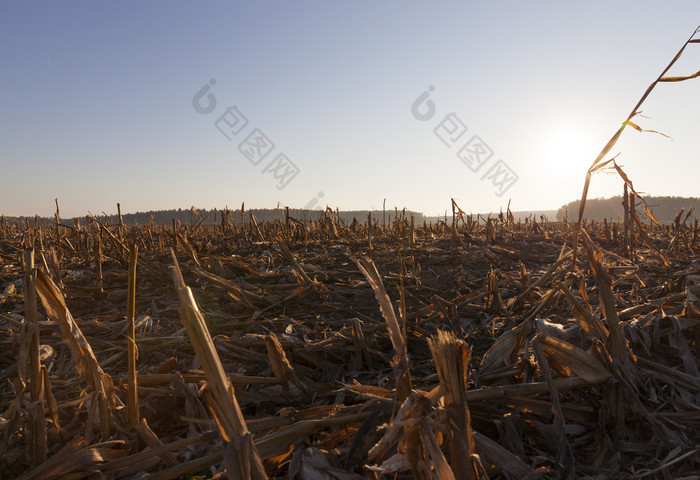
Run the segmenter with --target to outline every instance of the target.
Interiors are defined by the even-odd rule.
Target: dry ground
[[[1,478],[210,478],[260,478],[259,461],[269,477],[300,479],[441,478],[693,478],[700,469],[700,344],[700,261],[697,229],[679,224],[635,233],[633,252],[626,248],[621,225],[586,224],[573,259],[574,224],[491,222],[456,217],[452,225],[416,226],[401,216],[392,225],[342,224],[329,212],[318,222],[286,220],[269,224],[237,223],[228,218],[219,226],[187,225],[134,227],[105,225],[92,218],[84,225],[0,225],[0,432]],[[129,387],[129,252],[137,244],[134,322],[136,380]],[[33,246],[38,273],[26,272],[27,246]],[[30,290],[37,292],[38,316],[33,319]],[[188,297],[185,284],[190,288],[199,310]]]

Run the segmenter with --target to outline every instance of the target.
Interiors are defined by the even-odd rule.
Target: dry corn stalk
[[[31,408],[30,412],[33,464],[37,466],[44,462],[47,457],[46,421],[43,410],[45,390],[39,349],[40,345],[37,304],[36,291],[36,269],[34,265],[34,251],[31,247],[25,251],[25,287],[24,291],[25,313],[25,328],[24,335],[29,337],[28,348],[22,349],[18,363],[18,372],[23,384],[29,382],[32,402],[36,408]],[[28,376],[26,370],[27,364],[29,368]],[[27,354],[29,362],[24,359]],[[23,346],[27,343],[25,339]]]
[[[315,283],[307,274],[303,268],[299,263],[289,248],[284,240],[281,235],[277,235],[277,242],[279,246],[283,256],[287,261],[291,263],[294,269],[301,284],[307,285]]]
[[[559,477],[568,480],[573,480],[575,473],[575,463],[570,445],[567,439],[565,429],[565,423],[559,399],[559,393],[554,387],[554,381],[549,363],[537,336],[532,340],[532,346],[541,371],[544,374],[546,381],[550,388],[550,397],[552,405],[552,411],[554,415],[554,426],[558,436],[557,441],[558,451],[556,459],[557,471]]]
[[[220,360],[210,335],[203,315],[200,311],[190,289],[185,283],[174,252],[171,248],[171,254],[173,261],[172,273],[177,292],[182,306],[181,319],[207,378],[207,388],[205,396],[224,440],[232,443],[239,448],[237,459],[246,458],[249,464],[250,479],[267,479],[260,457],[251,439],[232,386],[226,377]],[[251,445],[245,448],[246,452],[242,452],[244,443]]]
[[[580,377],[591,384],[596,384],[604,382],[612,377],[611,372],[594,356],[578,347],[556,337],[544,334],[538,334],[538,342],[542,348],[544,355],[554,370],[561,375],[571,377],[576,376]]]
[[[135,325],[134,327],[135,313],[136,281],[136,268],[138,252],[138,247],[135,243],[131,249],[129,259],[129,272],[128,283],[127,306],[127,326],[128,358],[128,403],[127,407],[128,419],[130,426],[136,426],[139,422],[139,411],[137,383],[136,361],[138,357],[138,351],[135,338]]]
[[[360,271],[364,274],[373,290],[388,328],[389,334],[395,353],[397,390],[399,402],[405,400],[411,393],[410,369],[405,341],[397,318],[390,299],[387,293],[380,276],[374,263],[370,258],[365,257],[355,261]]]
[[[467,480],[478,479],[477,469],[474,457],[474,442],[469,409],[466,398],[467,384],[467,371],[471,353],[464,341],[458,339],[451,333],[440,330],[428,341],[441,385],[445,392],[445,407],[450,421],[449,426],[452,434],[450,438],[450,451],[452,462],[452,468],[457,478]]]
[[[523,343],[530,333],[532,326],[532,322],[527,319],[516,326],[500,335],[496,341],[488,350],[484,355],[481,362],[480,374],[484,375],[502,368],[512,366],[515,361]]]
[[[289,388],[289,380],[305,395],[306,389],[294,370],[285,353],[280,342],[274,333],[269,333],[266,338],[266,344],[268,355],[273,373],[282,386],[284,395],[288,397],[290,393]]]
[[[393,364],[395,371],[397,400],[403,403],[411,398],[412,390],[410,375],[410,368],[405,340],[401,328],[390,300],[374,262],[368,256],[355,261],[359,269],[364,274],[373,290],[388,328],[389,334],[395,353]],[[406,448],[408,459],[415,475],[419,478],[423,477],[421,460],[422,454],[418,429],[408,429],[406,433]]]
[[[700,71],[687,76],[675,77],[665,77],[666,74],[681,56],[688,45],[700,43],[700,39],[694,39],[700,30],[698,26],[671,61],[658,77],[647,89],[626,119],[619,128],[602,149],[587,171],[580,204],[574,244],[574,263],[576,260],[576,256],[579,234],[582,226],[582,222],[587,196],[592,174],[614,160],[614,158],[603,162],[604,158],[610,151],[617,142],[626,126],[630,126],[640,132],[646,131],[631,121],[633,118],[641,113],[640,108],[652,91],[659,83],[666,82],[678,82],[700,77]],[[658,223],[645,202],[645,210],[648,216],[658,225]],[[627,185],[628,181],[626,176],[623,179]]]
[[[97,466],[123,457],[124,449],[113,447],[122,447],[125,442],[120,440],[111,440],[87,446],[87,441],[78,436],[73,438],[60,450],[45,462],[33,470],[20,477],[19,480],[47,480],[61,478],[85,478],[88,471],[95,471]],[[74,472],[73,476],[69,475]]]
[[[619,319],[611,286],[611,281],[607,271],[603,268],[602,261],[602,253],[590,238],[584,229],[581,230],[588,258],[598,286],[599,293],[609,332],[609,349],[616,358],[623,362],[627,362],[629,350],[628,352],[621,330]]]
[[[409,465],[413,471],[414,477],[418,479],[425,479],[430,478],[429,470],[424,457],[420,440],[420,428],[432,410],[431,402],[426,396],[416,393],[407,398],[403,403],[382,438],[369,452],[369,458],[373,460],[385,460],[382,464],[377,467],[377,471],[390,472],[402,469]],[[397,444],[406,441],[405,453],[398,453],[404,460],[397,464],[394,459],[395,455],[389,457],[390,453],[396,448]],[[408,441],[411,436],[419,438],[410,442],[418,444],[411,448]],[[395,470],[388,470],[391,464],[398,466]]]
[[[67,307],[62,293],[46,273],[39,269],[37,273],[37,293],[49,318],[55,321],[59,326],[64,343],[69,347],[76,369],[93,391],[92,398],[92,408],[98,408],[100,423],[100,430],[104,438],[108,437],[112,424],[112,414],[121,403],[114,393],[112,380],[110,375],[104,372],[98,363],[91,347]],[[86,441],[89,441],[90,430],[86,431]]]

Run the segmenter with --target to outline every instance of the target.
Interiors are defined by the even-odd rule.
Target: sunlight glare
[[[583,179],[588,168],[594,159],[591,152],[595,150],[592,146],[590,140],[585,135],[574,129],[565,128],[557,130],[548,135],[542,145],[541,158],[541,164],[548,173],[561,175],[566,177],[570,177],[579,175]]]

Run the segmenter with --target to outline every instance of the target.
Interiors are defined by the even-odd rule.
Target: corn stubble
[[[632,120],[656,83],[686,80],[700,76],[664,77],[684,49],[653,84],[587,172],[578,223],[515,221],[511,213],[483,220],[468,214],[452,200],[453,221],[421,226],[402,214],[346,224],[330,208],[311,219],[294,219],[287,210],[283,221],[257,223],[251,213],[237,217],[224,210],[219,220],[200,217],[188,224],[130,226],[89,216],[71,226],[61,222],[57,207],[54,226],[40,219],[15,226],[0,218],[0,343],[0,478],[183,478],[380,479],[693,478],[700,469],[700,371],[700,259],[698,255],[698,223],[681,211],[672,225],[642,224],[637,213],[639,195],[615,159],[603,161],[626,126],[641,130]],[[592,173],[608,165],[617,171],[628,190],[624,219],[601,223],[585,221],[583,210]]]

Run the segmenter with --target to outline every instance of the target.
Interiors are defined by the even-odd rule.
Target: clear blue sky
[[[700,22],[698,1],[660,2],[478,2],[319,1],[209,2],[151,1],[147,2],[2,2],[0,11],[0,213],[10,215],[51,215],[57,197],[64,217],[115,211],[119,201],[124,212],[194,207],[215,208],[305,206],[323,194],[316,204],[352,210],[398,206],[437,215],[449,208],[451,196],[467,211],[497,211],[511,199],[514,210],[555,208],[580,196],[586,169],[646,89]],[[614,150],[640,193],[698,196],[700,172],[698,122],[700,79],[679,84],[660,84],[644,106],[640,125],[672,135],[673,139],[628,130]],[[258,129],[275,145],[269,154],[254,165],[241,150],[253,151],[246,139]],[[234,105],[247,120],[228,140],[214,124]],[[493,151],[493,157],[460,161],[457,152],[476,135]],[[622,181],[610,175],[594,176],[590,197],[620,194]],[[213,78],[214,111],[200,114],[193,106],[193,96]],[[687,74],[700,70],[700,45],[692,45],[672,73]],[[412,114],[412,104],[428,87],[435,115],[421,122]],[[493,180],[515,174],[518,180],[495,185]],[[500,177],[489,176],[505,166],[511,170]],[[207,96],[202,97],[200,110],[206,111]]]

